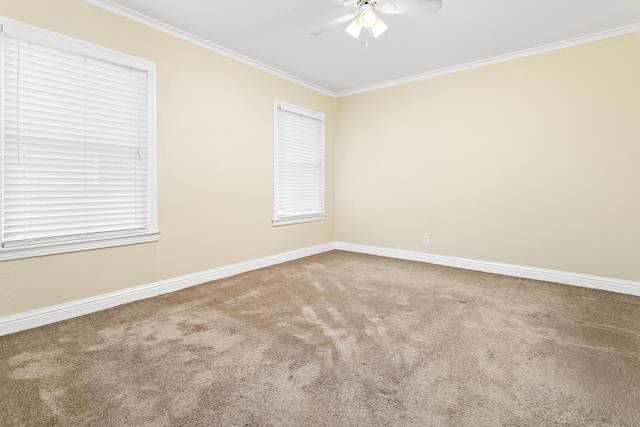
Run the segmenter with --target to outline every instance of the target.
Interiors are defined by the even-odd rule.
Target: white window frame
[[[159,234],[157,221],[156,122],[156,67],[155,63],[43,29],[32,26],[0,16],[0,30],[9,32],[14,35],[63,50],[146,71],[148,78],[148,118],[147,122],[148,148],[148,177],[147,198],[149,206],[148,223],[145,231],[140,233],[73,240],[20,246],[4,247],[0,244],[0,261],[56,254],[70,252],[158,241]],[[3,163],[3,144],[4,132],[0,131],[0,168]],[[0,169],[0,192],[4,187],[2,182],[4,174]],[[3,211],[0,198],[0,227],[3,220]],[[4,124],[0,122],[0,130],[4,128]],[[0,70],[0,79],[4,78]]]
[[[275,100],[274,103],[274,213],[272,222],[274,226],[280,226],[308,222],[325,220],[326,216],[325,206],[326,198],[326,171],[325,154],[326,146],[325,131],[326,123],[324,114],[294,105]],[[278,110],[283,109],[304,116],[319,120],[322,122],[322,200],[322,208],[320,213],[309,215],[284,216],[278,214],[278,185],[279,143],[279,121]]]

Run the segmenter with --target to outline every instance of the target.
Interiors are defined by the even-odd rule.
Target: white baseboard
[[[640,297],[640,282],[631,281],[552,270],[491,262],[438,255],[402,250],[355,244],[336,242],[335,249],[353,252],[428,263],[504,275],[557,283],[632,295]]]
[[[89,298],[5,317],[0,319],[0,336],[76,317],[139,300],[148,298],[176,291],[211,281],[228,277],[309,256],[329,251],[335,249],[335,244],[332,242],[325,244],[252,260],[170,279]]]
[[[153,297],[212,281],[329,251],[336,249],[346,251],[428,263],[485,272],[583,287],[640,296],[640,282],[630,281],[551,270],[431,254],[402,250],[339,242],[333,242],[252,260],[123,290],[111,293],[10,316],[0,318],[0,336],[80,316],[135,301]]]

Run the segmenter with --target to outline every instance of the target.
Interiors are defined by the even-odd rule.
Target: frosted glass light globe
[[[375,23],[377,19],[377,17],[372,9],[366,9],[362,11],[362,12],[359,19],[361,24],[363,28],[371,28]]]

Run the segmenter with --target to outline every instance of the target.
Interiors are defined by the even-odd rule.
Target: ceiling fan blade
[[[442,0],[422,0],[420,1],[394,1],[379,3],[375,5],[375,8],[386,14],[435,14],[439,12],[442,6]]]
[[[323,33],[332,28],[347,22],[354,19],[357,14],[357,13],[348,14],[334,20],[318,28],[310,33],[312,35],[319,35]]]
[[[358,0],[328,0],[328,1],[347,7],[356,7],[358,4]]]

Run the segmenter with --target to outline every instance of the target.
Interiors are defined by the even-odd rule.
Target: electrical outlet
[[[423,239],[423,243],[425,246],[429,246],[430,244],[430,240],[429,236],[424,236]]]

